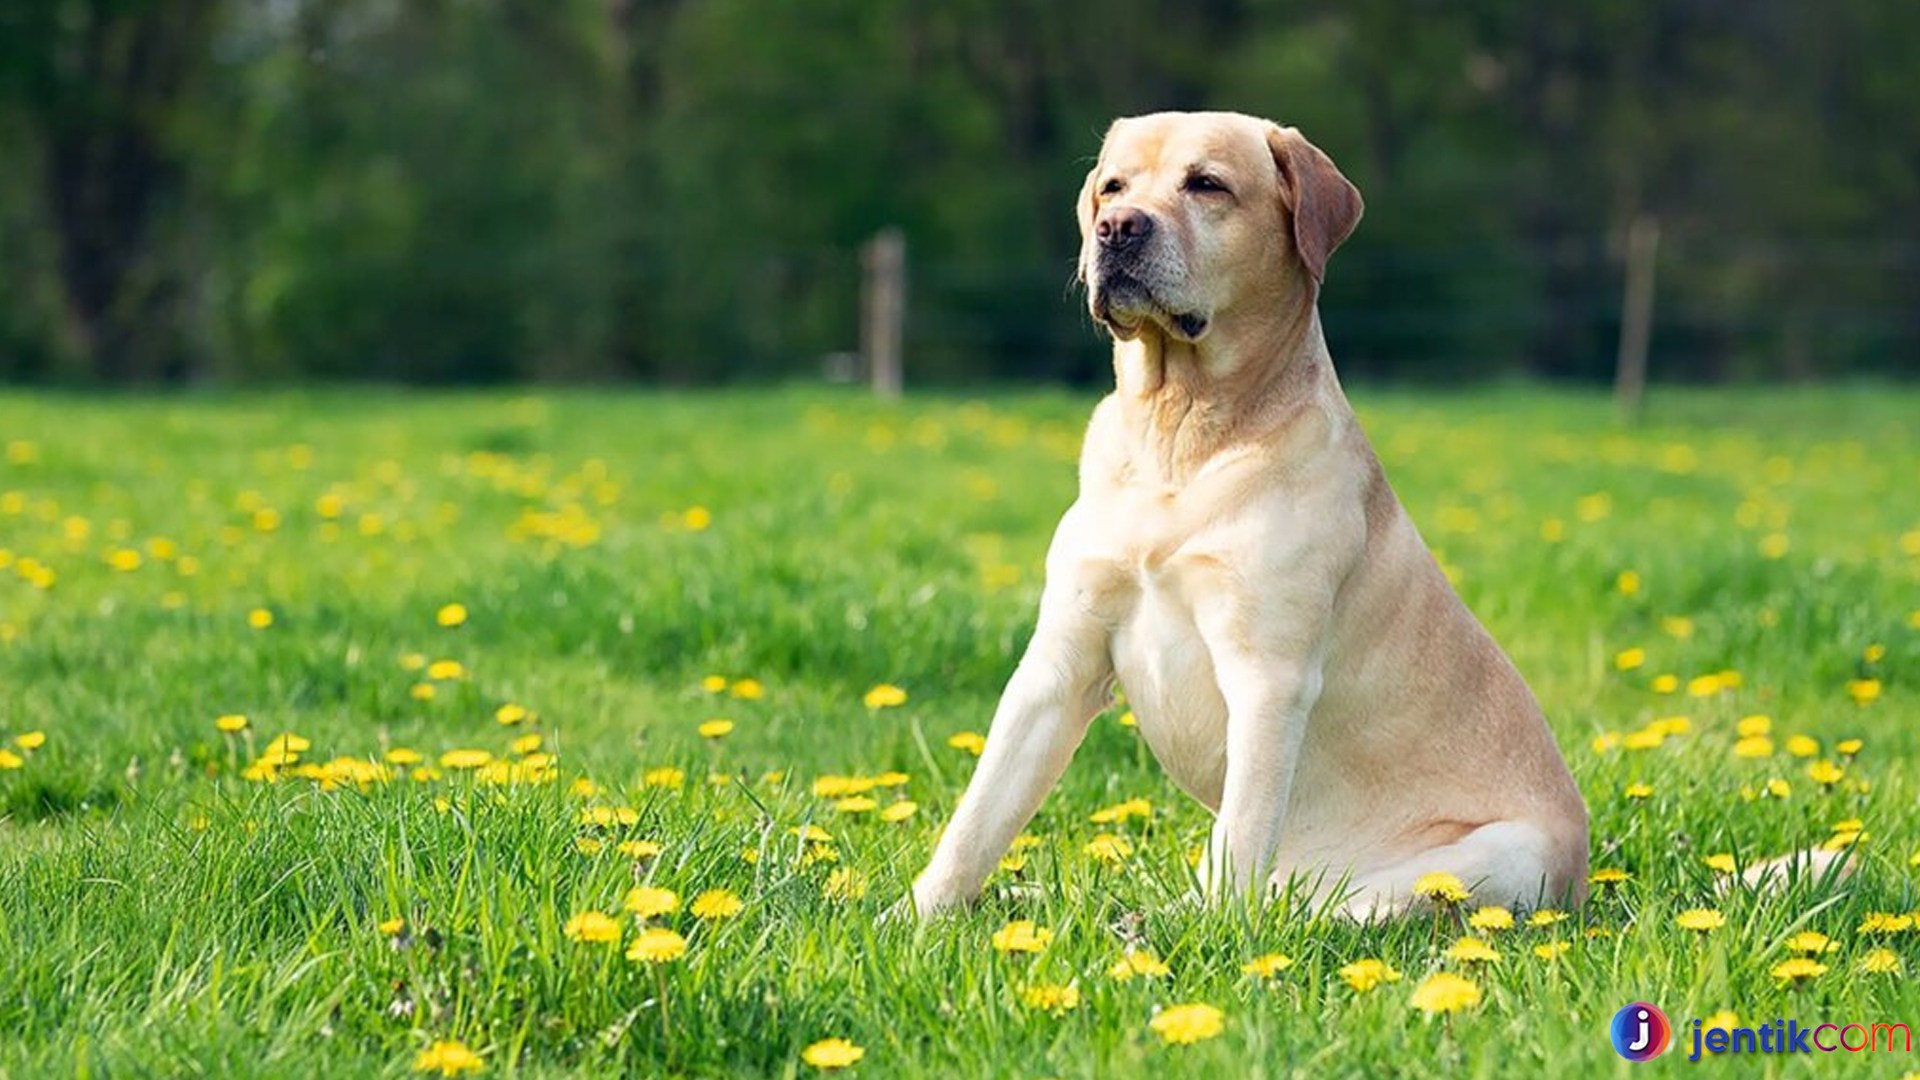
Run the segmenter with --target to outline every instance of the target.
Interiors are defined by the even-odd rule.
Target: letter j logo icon
[[[1672,1034],[1668,1019],[1658,1007],[1644,1002],[1634,1002],[1624,1007],[1615,1014],[1610,1026],[1612,1044],[1622,1057],[1635,1062],[1644,1062],[1659,1056],[1668,1046]]]

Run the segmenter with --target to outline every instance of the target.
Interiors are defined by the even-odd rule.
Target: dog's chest
[[[1220,565],[1216,553],[1191,549],[1161,515],[1148,513],[1130,518],[1115,515],[1101,542],[1085,553],[1077,569],[1080,600],[1107,625],[1114,670],[1143,736],[1163,767],[1182,788],[1209,807],[1217,807],[1225,766],[1226,713],[1211,659],[1196,620],[1196,605],[1210,588],[1216,588]]]

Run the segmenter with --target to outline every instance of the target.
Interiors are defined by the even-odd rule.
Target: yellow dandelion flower
[[[1765,735],[1753,735],[1740,738],[1734,743],[1733,752],[1735,756],[1749,759],[1769,756],[1774,753],[1775,747],[1773,740]]]
[[[1770,734],[1772,730],[1772,722],[1771,717],[1761,714],[1754,714],[1742,718],[1736,722],[1736,734],[1743,738]]]
[[[1594,871],[1589,878],[1590,884],[1605,886],[1619,885],[1631,880],[1632,874],[1619,868],[1603,868]]]
[[[1858,962],[1857,967],[1860,972],[1868,974],[1900,974],[1904,964],[1899,955],[1889,948],[1878,948],[1865,953]]]
[[[1533,954],[1541,960],[1551,962],[1557,960],[1569,951],[1570,945],[1565,942],[1551,942],[1536,945],[1533,949]]]
[[[709,693],[717,694],[725,692],[730,684],[730,680],[725,675],[711,674],[704,677],[701,682],[702,689]]]
[[[1224,1031],[1224,1013],[1210,1004],[1190,1003],[1170,1007],[1157,1012],[1148,1026],[1168,1044],[1188,1045],[1216,1037]]]
[[[1541,909],[1532,913],[1527,920],[1528,926],[1535,928],[1545,928],[1553,926],[1565,921],[1570,917],[1568,912],[1555,909]]]
[[[249,721],[246,716],[238,714],[228,714],[216,717],[215,724],[218,731],[231,734],[243,731],[249,726]]]
[[[802,1051],[802,1060],[808,1065],[820,1070],[834,1070],[848,1067],[862,1060],[866,1053],[865,1049],[843,1038],[829,1038],[812,1043]]]
[[[1650,785],[1643,782],[1636,782],[1625,787],[1622,793],[1625,798],[1631,800],[1646,800],[1654,794],[1654,788]]]
[[[1271,979],[1294,966],[1294,959],[1278,952],[1260,956],[1242,965],[1241,972],[1263,979]]]
[[[564,927],[564,934],[570,940],[591,944],[613,944],[618,942],[623,934],[620,923],[611,917],[595,910],[575,914],[569,918]]]
[[[1445,956],[1449,959],[1468,964],[1499,962],[1502,958],[1502,954],[1480,938],[1467,936],[1456,940],[1445,952]]]
[[[462,603],[449,603],[438,610],[436,614],[436,621],[440,627],[453,628],[458,627],[466,623],[468,619],[468,610]]]
[[[437,682],[460,680],[467,676],[467,670],[461,661],[449,659],[443,659],[434,661],[428,665],[426,671],[428,678]]]
[[[264,608],[255,608],[248,613],[247,620],[249,626],[256,630],[263,630],[269,628],[274,624],[275,618],[271,610]]]
[[[515,703],[509,702],[498,707],[495,712],[496,722],[503,726],[511,726],[525,722],[531,717],[531,713],[525,706]]]
[[[1724,874],[1732,874],[1737,872],[1736,861],[1731,853],[1714,853],[1703,858],[1703,864],[1717,873]]]
[[[1737,1013],[1730,1010],[1721,1010],[1705,1018],[1702,1023],[1703,1033],[1716,1030],[1729,1032],[1743,1025]],[[1718,1053],[1710,1050],[1709,1052]]]
[[[377,930],[382,936],[391,937],[400,935],[406,927],[406,922],[404,918],[397,917],[382,921],[377,924]]]
[[[1695,908],[1680,912],[1675,918],[1675,922],[1680,928],[1706,934],[1725,925],[1725,917],[1721,912],[1711,909]]]
[[[1097,824],[1123,823],[1134,818],[1149,819],[1153,812],[1152,804],[1144,798],[1133,798],[1095,811],[1089,818],[1090,822]]]
[[[625,953],[628,960],[653,964],[670,962],[680,958],[687,952],[687,940],[674,930],[658,927],[650,927],[637,934]]]
[[[1810,763],[1807,768],[1807,774],[1810,779],[1823,786],[1831,786],[1838,783],[1844,776],[1844,770],[1838,765],[1830,760],[1822,759]]]
[[[285,764],[290,763],[303,753],[311,748],[310,740],[293,733],[284,733],[275,737],[266,747],[262,757],[281,759],[277,763]]]
[[[1667,737],[1666,732],[1656,727],[1649,727],[1638,731],[1630,732],[1621,738],[1621,744],[1624,749],[1636,751],[1654,749],[1664,745]]]
[[[733,720],[721,718],[716,718],[705,721],[698,725],[697,732],[700,737],[711,740],[721,739],[732,733],[736,728]]]
[[[1078,1007],[1080,1003],[1080,992],[1077,986],[1070,984],[1036,984],[1026,988],[1021,995],[1023,1003],[1029,1008],[1037,1011],[1050,1013],[1057,1016]]]
[[[1123,862],[1133,854],[1134,848],[1129,840],[1121,836],[1103,833],[1095,836],[1082,848],[1085,855],[1109,865],[1117,865]]]
[[[868,690],[863,696],[863,702],[866,708],[875,710],[903,705],[908,699],[908,694],[904,689],[891,684],[881,683]]]
[[[1016,920],[1009,923],[993,934],[991,939],[993,950],[1004,954],[1036,953],[1045,949],[1055,937],[1052,930],[1038,926],[1030,920]]]
[[[684,786],[685,774],[683,770],[673,767],[658,767],[646,771],[642,776],[643,786],[678,790]]]
[[[1616,578],[1616,590],[1622,595],[1632,596],[1639,593],[1641,585],[1641,579],[1639,574],[1631,569],[1619,572]]]
[[[1851,738],[1837,741],[1834,746],[1835,752],[1843,756],[1850,757],[1858,755],[1863,748],[1864,744],[1863,740],[1858,738]]]
[[[1796,933],[1787,940],[1786,947],[1790,953],[1816,955],[1836,950],[1840,947],[1826,935],[1817,931],[1807,930]]]
[[[1424,978],[1410,996],[1409,1005],[1430,1015],[1450,1013],[1478,1006],[1482,999],[1482,993],[1478,985],[1471,980],[1449,972],[1437,972]]]
[[[1429,872],[1418,878],[1413,886],[1413,895],[1441,904],[1454,904],[1470,899],[1471,893],[1456,875],[1445,872]]]
[[[1149,950],[1129,950],[1109,968],[1108,975],[1116,981],[1125,982],[1135,978],[1162,978],[1171,975],[1170,967]]]
[[[1820,750],[1819,742],[1811,737],[1803,735],[1795,735],[1788,738],[1784,745],[1786,751],[1789,755],[1800,758],[1810,758],[1818,754]]]
[[[862,899],[869,893],[870,884],[866,875],[850,867],[841,867],[830,873],[823,886],[822,892],[827,899],[838,902],[850,902]]]
[[[493,756],[490,752],[479,749],[455,749],[443,753],[438,760],[442,768],[456,770],[471,770],[483,768],[493,762]]]
[[[1840,851],[1854,846],[1870,836],[1865,831],[1854,830],[1837,832],[1820,845],[1821,849],[1829,851]]]
[[[1510,929],[1516,924],[1510,909],[1499,906],[1482,906],[1474,911],[1468,919],[1468,925],[1474,929],[1488,932]]]
[[[1858,929],[1859,934],[1893,934],[1904,933],[1915,928],[1916,922],[1914,915],[1882,912],[1872,912],[1864,917]]]
[[[758,700],[764,697],[765,691],[764,685],[758,679],[748,678],[743,678],[734,681],[729,688],[729,692],[733,697],[744,700]]]
[[[947,741],[947,745],[953,748],[965,751],[977,757],[985,750],[985,738],[976,732],[970,731],[964,731],[951,736]]]
[[[433,1043],[415,1058],[414,1071],[426,1073],[436,1073],[443,1077],[453,1077],[480,1073],[484,1068],[484,1061],[480,1055],[474,1052],[458,1041],[442,1040]]]
[[[903,822],[914,816],[918,809],[918,803],[906,800],[901,800],[891,804],[881,811],[880,817],[887,823],[898,823]]]
[[[1679,682],[1677,675],[1666,673],[1655,676],[1649,685],[1652,691],[1661,694],[1670,694],[1678,690]]]
[[[644,919],[652,918],[671,913],[679,908],[679,897],[672,889],[642,885],[630,889],[623,900],[622,908]]]
[[[616,851],[624,857],[637,860],[656,857],[663,849],[658,842],[650,840],[627,840],[616,844]]]
[[[1858,705],[1865,706],[1878,699],[1882,691],[1882,684],[1878,679],[1870,678],[1850,680],[1846,686],[1847,693]]]
[[[1726,688],[1719,674],[1709,674],[1691,678],[1686,685],[1689,696],[1698,697],[1709,697],[1719,694]]]
[[[1796,985],[1819,977],[1828,971],[1827,965],[1805,957],[1795,957],[1775,965],[1771,970],[1771,976],[1783,985]]]
[[[1396,982],[1402,978],[1401,973],[1380,959],[1367,958],[1350,963],[1339,969],[1339,976],[1357,993],[1367,993],[1385,983]]]
[[[709,921],[718,921],[734,917],[744,910],[744,901],[730,890],[724,889],[714,889],[703,892],[693,900],[689,907],[690,913],[696,918]]]
[[[1646,649],[1639,647],[1632,647],[1620,651],[1615,655],[1614,662],[1616,669],[1623,672],[1637,669],[1644,665],[1646,658]]]
[[[870,796],[851,796],[834,801],[834,808],[838,813],[847,814],[856,814],[869,813],[878,808],[878,802]]]
[[[1687,734],[1691,731],[1691,719],[1684,715],[1664,717],[1653,721],[1646,726],[1646,730],[1658,733],[1663,736],[1675,736]]]

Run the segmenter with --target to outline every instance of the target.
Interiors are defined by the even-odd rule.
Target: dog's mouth
[[[1091,309],[1093,317],[1117,337],[1127,341],[1135,337],[1147,323],[1155,323],[1172,336],[1189,343],[1197,343],[1210,328],[1210,318],[1201,312],[1174,310],[1162,301],[1148,285],[1123,272],[1111,272],[1101,276],[1091,289]]]

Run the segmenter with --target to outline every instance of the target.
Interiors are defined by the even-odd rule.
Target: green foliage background
[[[429,381],[641,377],[674,383],[817,373],[823,356],[855,346],[857,246],[880,227],[902,226],[911,244],[910,368],[918,380],[1095,377],[1101,353],[1067,287],[1076,239],[1069,202],[1110,118],[1159,108],[1230,107],[1298,124],[1340,161],[1370,198],[1367,222],[1337,263],[1326,299],[1328,329],[1347,368],[1447,380],[1509,372],[1591,379],[1608,370],[1618,322],[1620,236],[1636,214],[1657,216],[1664,234],[1655,345],[1656,376],[1705,379],[1920,371],[1920,129],[1909,112],[1920,95],[1920,14],[1899,0],[1717,2],[1286,0],[1052,2],[1009,0],[18,0],[0,11],[0,378],[82,380],[373,378]]]

